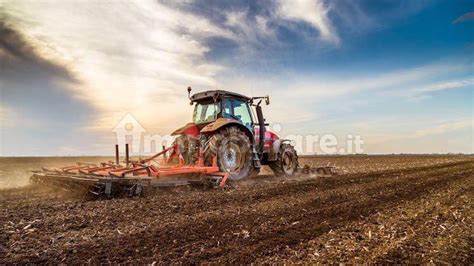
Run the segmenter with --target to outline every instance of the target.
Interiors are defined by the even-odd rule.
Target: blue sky
[[[348,134],[362,136],[366,153],[394,153],[473,152],[474,22],[474,5],[472,1],[341,1],[306,0],[288,1],[159,1],[83,3],[79,1],[18,1],[0,0],[0,97],[1,155],[88,155],[109,154],[116,141],[112,129],[127,113],[131,114],[152,134],[165,134],[191,119],[192,111],[186,100],[186,87],[191,86],[197,91],[219,88],[255,95],[270,95],[273,103],[264,109],[270,122],[281,124],[283,134],[334,134],[342,138]]]

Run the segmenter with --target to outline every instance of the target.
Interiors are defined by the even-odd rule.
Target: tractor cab
[[[207,125],[221,118],[233,120],[241,124],[253,132],[256,121],[251,108],[252,98],[247,97],[236,93],[219,90],[214,91],[208,91],[200,93],[197,93],[190,97],[191,104],[195,104],[193,115],[193,123],[202,127]]]

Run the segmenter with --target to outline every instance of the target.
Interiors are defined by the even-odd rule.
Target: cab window
[[[228,118],[234,119],[239,121],[247,127],[252,128],[253,123],[248,105],[245,101],[234,99],[224,99],[223,104],[223,117]]]
[[[216,119],[216,115],[220,112],[220,107],[218,103],[210,102],[206,103],[198,103],[195,107],[193,117],[193,122],[197,124],[208,123],[213,121]]]

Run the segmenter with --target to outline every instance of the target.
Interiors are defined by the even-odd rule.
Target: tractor
[[[212,164],[212,158],[216,158],[220,171],[228,173],[230,180],[239,180],[258,173],[262,165],[268,165],[274,172],[276,176],[293,176],[298,168],[298,157],[295,148],[291,145],[290,140],[280,138],[274,133],[266,129],[267,124],[262,111],[262,102],[269,106],[270,102],[269,96],[261,97],[249,97],[233,92],[222,90],[212,90],[191,94],[192,89],[188,87],[188,97],[192,106],[194,104],[193,121],[174,131],[171,135],[176,136],[175,145],[176,149],[171,156],[181,154],[187,164],[195,164],[199,157],[199,152],[203,153],[204,163],[208,165]]]
[[[115,144],[115,162],[111,161],[95,164],[78,163],[74,165],[57,168],[44,168],[38,171],[32,171],[31,181],[40,184],[56,186],[68,190],[88,191],[95,196],[111,196],[125,193],[129,195],[142,195],[145,187],[161,187],[209,183],[224,188],[227,180],[240,180],[258,173],[262,165],[268,165],[274,172],[276,176],[293,176],[299,169],[297,151],[287,139],[282,139],[265,128],[269,125],[265,122],[262,110],[262,103],[270,104],[270,97],[248,97],[237,93],[221,90],[212,90],[191,94],[191,88],[187,88],[190,105],[194,105],[193,121],[174,131],[171,135],[176,136],[174,143],[151,157],[131,160],[129,156],[129,146],[125,143],[125,161],[119,161],[119,146]],[[300,169],[302,174],[335,174],[335,168],[330,166],[306,166]],[[163,160],[157,160],[161,156]]]

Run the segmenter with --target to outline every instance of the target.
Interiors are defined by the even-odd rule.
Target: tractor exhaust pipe
[[[263,116],[262,107],[259,105],[258,104],[255,108],[257,116],[259,127],[259,140],[258,153],[261,154],[263,153],[265,141],[265,130],[266,132],[265,124],[265,120]]]

